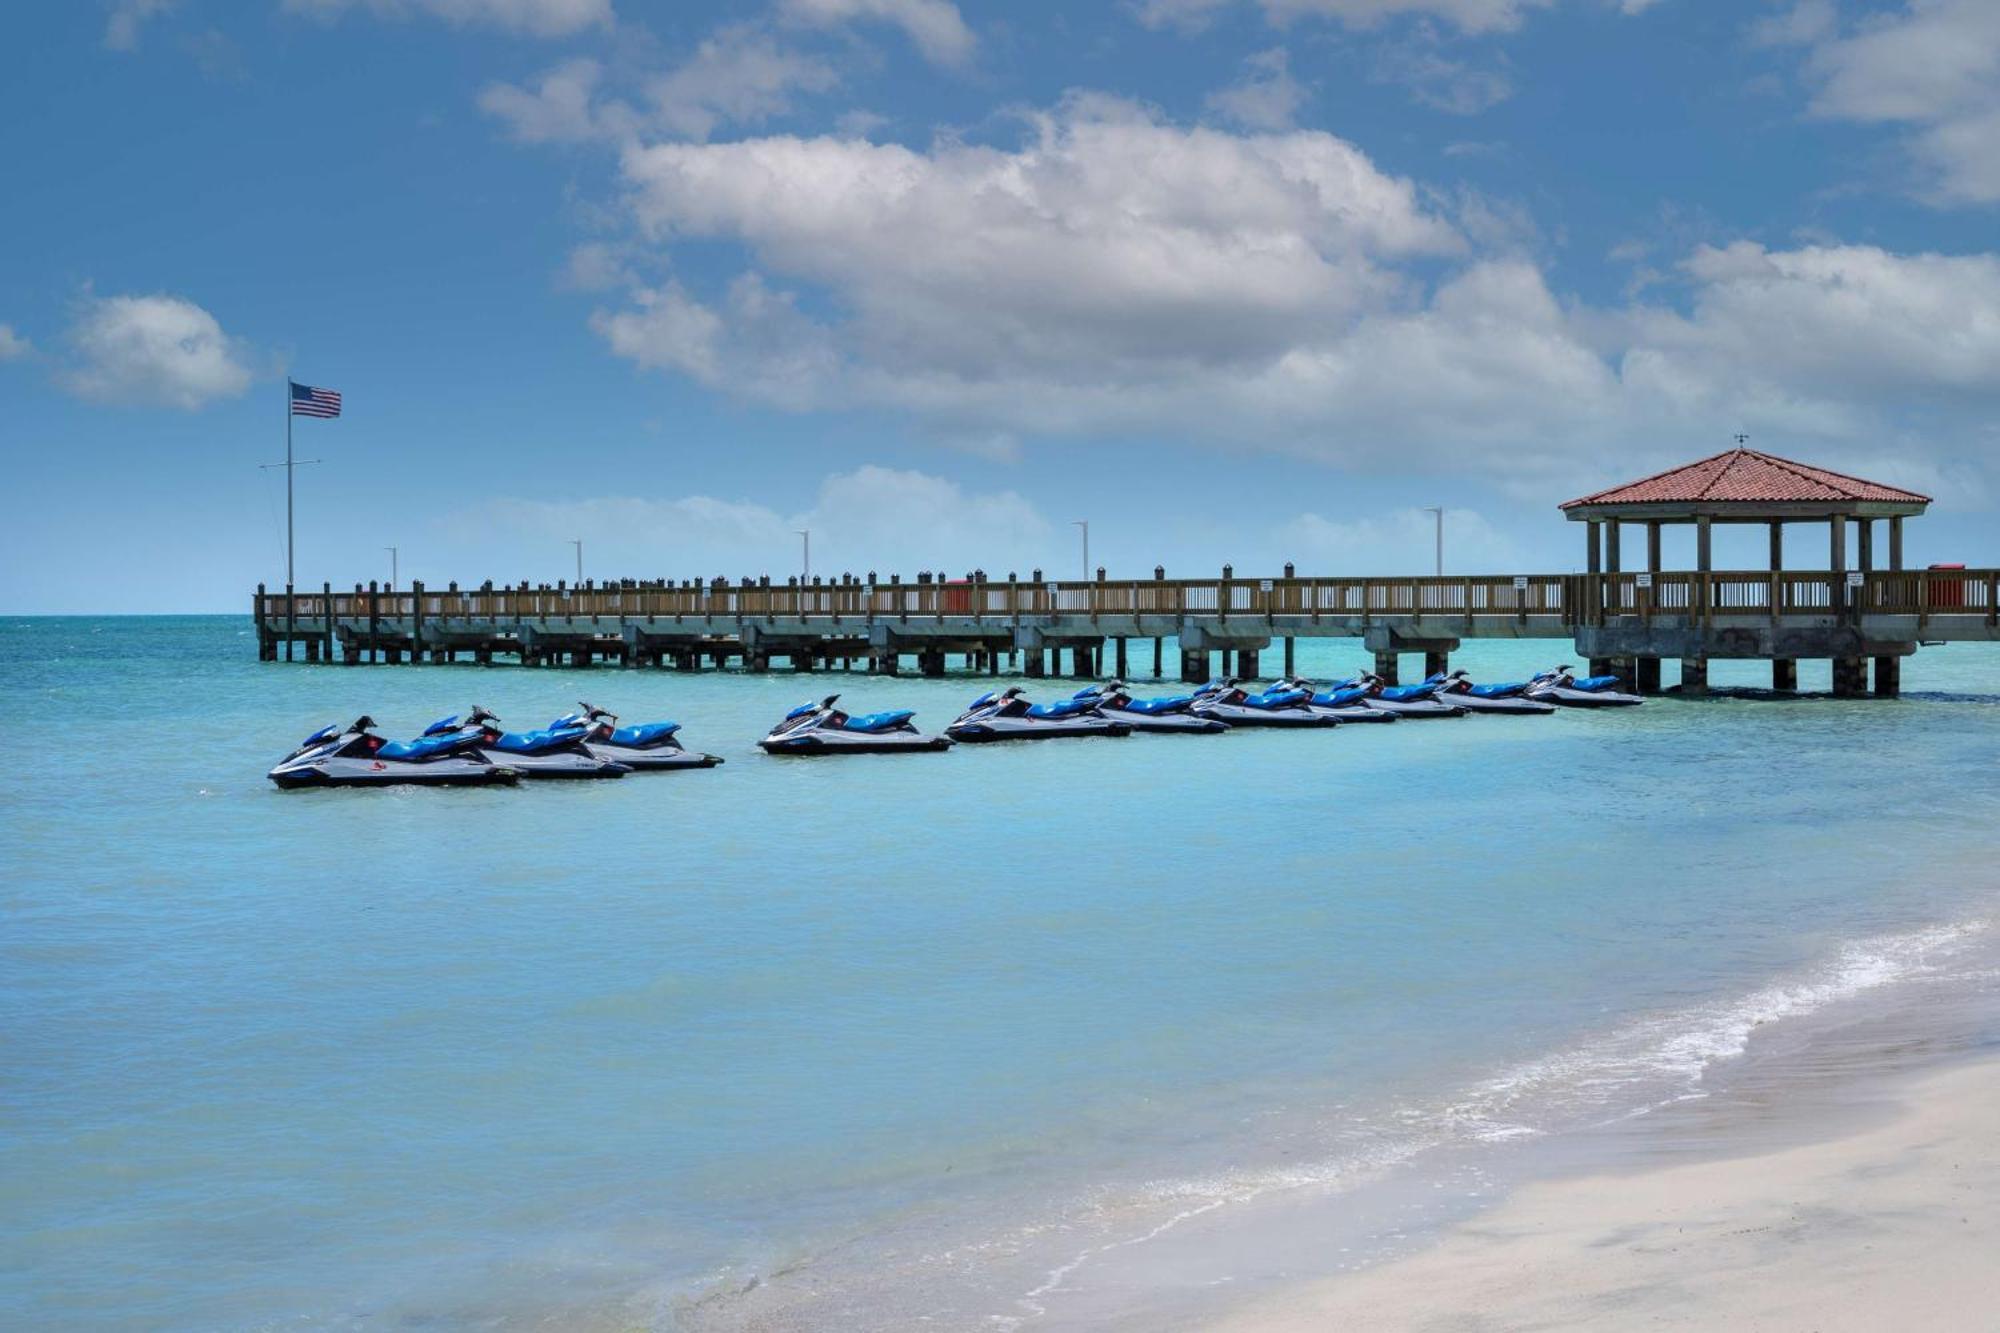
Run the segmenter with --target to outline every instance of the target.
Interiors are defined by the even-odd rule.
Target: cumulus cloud
[[[501,83],[489,85],[478,98],[480,108],[506,123],[514,139],[529,143],[601,141],[630,142],[644,134],[703,139],[725,124],[754,124],[789,113],[798,94],[828,91],[839,82],[835,70],[822,59],[787,48],[757,24],[730,25],[705,38],[685,60],[664,70],[632,80],[624,96],[606,91],[607,71],[598,60],[580,57],[553,66],[527,87]]]
[[[103,40],[106,47],[113,50],[130,51],[138,49],[145,24],[152,18],[173,8],[176,0],[114,0],[110,8]]]
[[[84,302],[68,337],[75,360],[63,377],[68,387],[82,397],[109,402],[164,405],[193,411],[214,400],[241,395],[251,382],[251,372],[241,361],[240,350],[210,313],[190,301],[167,295],[92,297]]]
[[[27,338],[17,333],[10,324],[0,323],[0,362],[25,357],[32,349],[32,344]]]
[[[1922,410],[1983,421],[2000,402],[2000,257],[1908,255],[1865,246],[1691,246],[1668,254],[1642,302],[1598,309],[1555,293],[1510,221],[1475,199],[1443,212],[1449,196],[1383,172],[1354,146],[1320,131],[1244,133],[1175,125],[1125,103],[1080,96],[1033,118],[1018,145],[902,145],[774,136],[723,143],[631,145],[621,157],[636,251],[666,273],[679,243],[720,241],[742,247],[748,267],[718,286],[626,276],[624,300],[603,303],[593,325],[613,351],[636,364],[792,410],[885,408],[908,415],[943,439],[1172,435],[1365,467],[1449,466],[1537,484],[1585,465],[1615,475],[1743,427],[1838,458]]]
[[[285,0],[286,9],[330,18],[350,9],[360,7],[387,16],[426,15],[464,26],[488,26],[533,36],[550,37],[566,36],[592,27],[608,27],[614,18],[611,0]]]
[[[1245,61],[1245,76],[1238,83],[1210,94],[1205,101],[1208,108],[1237,123],[1253,129],[1278,130],[1291,128],[1307,97],[1306,89],[1291,75],[1287,52],[1281,47],[1254,54]]]
[[[811,505],[791,514],[758,502],[710,497],[597,497],[573,500],[505,499],[449,521],[460,529],[454,538],[474,543],[502,532],[516,551],[521,538],[543,541],[553,549],[578,532],[591,532],[595,559],[612,567],[664,577],[787,575],[796,571],[800,530],[811,530],[815,569],[863,573],[871,566],[883,571],[982,565],[997,575],[1011,564],[1024,571],[1048,558],[1056,530],[1027,499],[1012,491],[972,493],[950,480],[916,471],[868,465],[824,478]]]
[[[1510,98],[1514,90],[1510,76],[1498,64],[1485,67],[1444,54],[1435,30],[1423,23],[1409,39],[1383,44],[1376,52],[1370,76],[1372,82],[1405,86],[1416,102],[1453,115],[1474,115]]]
[[[885,22],[902,29],[929,61],[944,65],[962,65],[972,57],[977,40],[952,0],[783,0],[782,12],[795,21],[823,27],[857,21]]]
[[[1518,28],[1529,12],[1554,7],[1559,0],[1257,0],[1269,22],[1281,25],[1308,18],[1329,19],[1357,29],[1373,28],[1404,18],[1435,19],[1468,34],[1504,32]],[[1202,30],[1233,0],[1132,0],[1133,11],[1143,25],[1156,28],[1172,28],[1189,33]],[[1659,0],[1589,0],[1630,16],[1648,10]]]
[[[1804,74],[1815,90],[1810,105],[1811,114],[1827,119],[1908,127],[1906,146],[1920,176],[1920,189],[1940,204],[1988,204],[2000,201],[2000,7],[1989,0],[1910,0],[1900,11],[1842,29],[1835,11],[1821,0],[1805,0],[1755,29],[1752,37],[1765,44],[1798,44],[1806,49]]]

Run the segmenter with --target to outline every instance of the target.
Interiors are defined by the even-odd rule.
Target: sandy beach
[[[1989,1059],[1919,1076],[1900,1086],[1890,1118],[1832,1139],[1743,1156],[1526,1185],[1493,1209],[1448,1232],[1432,1248],[1362,1272],[1285,1289],[1203,1326],[1229,1333],[1303,1333],[1334,1329],[1476,1330],[1689,1328],[1772,1331],[1986,1330],[2000,1322],[2000,1060]]]

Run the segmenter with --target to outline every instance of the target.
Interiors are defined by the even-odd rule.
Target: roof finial
[[[1746,446],[1749,438],[1748,433],[1738,432],[1732,437],[1739,448]]]

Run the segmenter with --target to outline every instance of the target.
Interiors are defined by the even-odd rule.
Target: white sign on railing
[[[1653,587],[1652,574],[1643,572],[1635,575],[1635,586],[1639,588],[1649,588]]]
[[[1846,584],[1850,587],[1858,587],[1865,585],[1866,575],[1861,571],[1846,571]]]
[[[1530,580],[1525,576],[1515,576],[1513,580],[1513,585],[1516,590],[1523,591],[1527,589]]]
[[[1267,593],[1272,591],[1274,586],[1273,580],[1269,579],[1262,579],[1259,584],[1259,590]]]

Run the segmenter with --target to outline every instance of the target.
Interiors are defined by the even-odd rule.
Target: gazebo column
[[[1796,692],[1798,678],[1797,659],[1779,657],[1772,660],[1772,689],[1778,692]],[[1773,575],[1783,571],[1783,521],[1775,519],[1770,522],[1770,541],[1769,564]],[[1773,578],[1771,591],[1773,615],[1782,610],[1783,591],[1781,582]]]
[[[1586,569],[1589,574],[1596,575],[1601,572],[1600,543],[1599,533],[1600,523],[1594,519],[1584,524],[1586,532]]]
[[[1708,688],[1708,660],[1704,657],[1684,657],[1681,661],[1681,694],[1686,695],[1705,695]],[[1704,576],[1711,570],[1712,560],[1711,521],[1708,515],[1697,515],[1696,520],[1697,552],[1697,571]],[[1705,599],[1709,593],[1707,579],[1697,579],[1698,593],[1690,598],[1690,632],[1694,630],[1700,604],[1697,598]]]
[[[1894,515],[1888,520],[1889,528],[1889,568],[1893,571],[1901,571],[1903,567],[1903,517]]]
[[[1657,574],[1661,571],[1662,561],[1662,523],[1658,520],[1649,520],[1646,525],[1647,533],[1647,568],[1649,572]]]
[[[1863,517],[1856,520],[1858,536],[1858,568],[1864,572],[1871,572],[1873,568],[1873,534],[1874,528],[1872,519]]]
[[[1711,571],[1711,522],[1707,515],[1697,517],[1697,569],[1703,573]]]
[[[1614,575],[1621,572],[1621,526],[1618,520],[1608,520],[1605,526],[1605,571]]]

